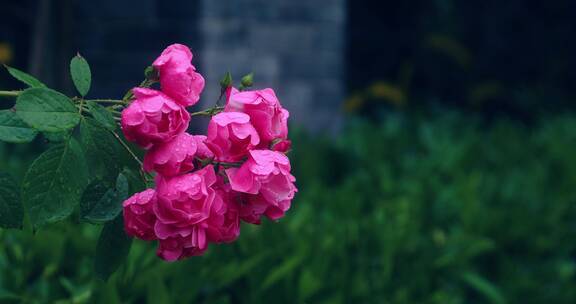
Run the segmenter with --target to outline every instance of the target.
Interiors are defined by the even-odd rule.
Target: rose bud
[[[205,79],[199,74],[191,63],[193,56],[190,50],[187,46],[180,44],[174,44],[167,47],[157,59],[153,62],[153,66],[158,72],[162,91],[169,96],[173,98],[176,102],[185,107],[191,106],[197,103],[205,85]]]

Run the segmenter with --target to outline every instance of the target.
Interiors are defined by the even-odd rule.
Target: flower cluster
[[[126,138],[146,149],[142,170],[156,173],[155,181],[156,187],[133,195],[123,203],[125,228],[129,235],[145,240],[159,240],[158,255],[165,260],[172,261],[204,253],[209,243],[221,243],[234,241],[240,235],[240,221],[259,224],[263,215],[273,220],[280,219],[289,208],[296,191],[295,178],[290,173],[290,162],[285,154],[290,148],[287,123],[289,113],[281,105],[273,90],[240,91],[230,86],[226,89],[226,104],[220,112],[212,116],[208,126],[207,135],[192,135],[186,132],[191,117],[185,107],[196,104],[204,87],[204,79],[191,63],[192,55],[188,47],[178,44],[170,45],[152,64],[158,74],[161,91],[147,88],[136,88],[132,90],[134,99],[122,113],[121,124]]]

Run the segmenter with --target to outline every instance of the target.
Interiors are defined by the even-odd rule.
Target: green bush
[[[300,133],[294,135],[293,168],[300,189],[292,209],[279,223],[265,222],[262,227],[245,225],[237,243],[212,247],[206,255],[175,263],[166,263],[155,257],[153,244],[135,241],[126,264],[105,283],[93,278],[92,258],[97,230],[95,226],[64,223],[53,225],[32,235],[31,231],[0,231],[0,300],[31,303],[84,303],[313,303],[576,303],[576,131],[576,119],[571,117],[552,118],[530,127],[505,121],[487,125],[472,118],[454,114],[445,114],[432,119],[420,120],[393,116],[379,127],[360,122],[354,123],[336,140],[320,139]],[[2,146],[0,150],[0,164],[19,175],[13,152],[14,146]],[[28,161],[25,153],[20,153],[19,163]]]

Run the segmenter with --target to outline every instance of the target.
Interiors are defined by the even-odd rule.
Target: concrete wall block
[[[302,125],[313,131],[326,131],[332,133],[341,125],[341,104],[345,96],[344,73],[345,45],[344,45],[346,0],[309,0],[305,1],[283,0],[270,1],[263,0],[216,1],[204,0],[201,9],[200,29],[203,45],[199,55],[201,59],[200,70],[205,76],[207,83],[202,99],[206,106],[211,106],[219,93],[219,81],[225,71],[230,70],[236,79],[251,71],[255,73],[255,88],[274,87],[283,105],[290,110],[293,123]]]
[[[314,88],[315,90],[315,95],[317,98],[317,106],[322,107],[332,107],[335,105],[341,105],[344,101],[346,89],[343,82],[339,79],[335,78],[326,78],[322,79],[316,79]],[[340,111],[340,107],[336,109],[332,109],[335,110]]]
[[[279,78],[282,72],[281,63],[276,56],[269,55],[267,56],[258,56],[252,57],[251,64],[250,62],[249,70],[243,73],[244,74],[251,72],[254,72],[255,76],[254,80],[257,87],[277,87],[279,84]],[[243,75],[238,75],[239,78]]]
[[[116,20],[137,19],[144,20],[156,17],[156,0],[135,0],[113,1],[99,0],[101,1],[95,1],[79,2],[77,6],[77,13],[80,19],[85,21],[89,20],[93,20],[101,23],[104,20],[109,20],[118,19]],[[138,9],[134,9],[134,7],[138,7]]]
[[[271,52],[279,54],[284,54],[302,50],[311,50],[314,44],[314,38],[318,35],[313,27],[306,25],[287,25],[283,26],[263,26],[252,28],[250,31],[250,42],[252,47],[256,53],[263,52]]]
[[[342,23],[345,19],[346,7],[345,0],[308,0],[304,1],[278,1],[278,8],[281,13],[282,11],[282,17],[294,22],[319,22]]]
[[[199,31],[202,32],[204,44],[207,48],[221,48],[241,46],[241,45],[245,44],[248,36],[248,28],[244,26],[242,22],[238,20],[223,20],[211,18],[203,19],[199,22]]]
[[[343,67],[341,63],[342,59],[342,54],[337,52],[319,52],[309,51],[307,52],[296,52],[283,56],[282,59],[283,75],[289,78],[296,79],[306,79],[312,82],[320,78],[326,78],[330,77],[336,79],[341,79],[344,74]]]
[[[207,80],[220,80],[223,75],[226,71],[230,71],[233,75],[237,75],[241,73],[245,73],[249,68],[251,60],[250,55],[250,50],[245,48],[216,49],[212,48],[203,48],[199,53],[197,58],[200,63],[200,72],[204,75]]]
[[[312,111],[312,103],[314,99],[314,93],[312,88],[309,83],[296,81],[290,82],[282,82],[276,91],[278,97],[283,106],[291,112],[290,122],[301,125],[311,121],[314,114]]]
[[[240,1],[226,1],[202,0],[200,3],[200,8],[202,17],[206,17],[225,18],[236,18],[244,13],[248,1],[244,0]]]
[[[316,33],[312,48],[319,51],[327,51],[338,52],[343,53],[345,49],[345,36],[344,34],[346,30],[344,26],[335,24],[322,24],[316,27]]]

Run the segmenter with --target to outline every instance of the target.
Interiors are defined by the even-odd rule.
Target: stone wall
[[[288,0],[256,0],[224,1],[202,0],[199,29],[202,40],[200,64],[208,85],[204,100],[210,102],[218,97],[217,83],[228,68],[237,79],[252,70],[255,74],[255,81],[258,87],[274,87],[281,101],[292,113],[291,121],[314,131],[335,131],[340,123],[340,106],[345,94],[344,76],[346,4],[346,0],[304,0],[300,1]]]
[[[202,98],[203,103],[211,105],[218,98],[220,78],[228,69],[237,79],[253,70],[257,87],[274,87],[283,104],[292,114],[291,122],[304,125],[313,131],[333,131],[339,126],[340,104],[344,97],[343,70],[344,66],[345,0],[200,0],[196,1],[184,0],[123,0],[76,1],[76,33],[78,49],[92,63],[94,79],[92,92],[101,97],[120,96],[126,90],[140,81],[143,69],[170,43],[179,42],[190,45],[196,55],[193,62],[206,78],[207,86]]]

